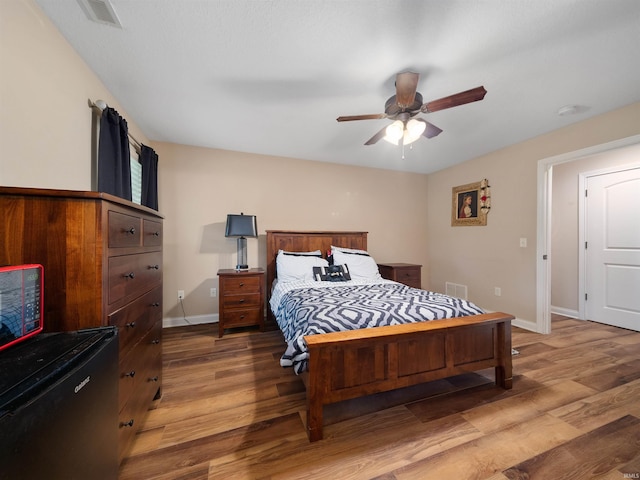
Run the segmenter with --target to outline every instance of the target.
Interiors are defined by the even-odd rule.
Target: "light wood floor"
[[[218,338],[216,325],[197,325],[164,330],[164,360],[163,397],[152,406],[143,428],[120,469],[120,480],[176,479],[465,479],[608,479],[640,478],[640,333],[555,316],[552,335],[541,335],[514,328],[513,345],[521,353],[514,357],[514,388],[508,392],[492,385],[492,371],[468,374],[411,388],[347,402],[325,409],[325,440],[309,444],[304,430],[305,394],[302,382],[288,369],[281,368],[278,361],[284,345],[280,332],[241,331]]]

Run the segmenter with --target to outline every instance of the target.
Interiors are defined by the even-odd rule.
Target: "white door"
[[[587,177],[586,182],[586,253],[585,257],[586,319],[633,330],[640,331],[640,167],[627,170]]]

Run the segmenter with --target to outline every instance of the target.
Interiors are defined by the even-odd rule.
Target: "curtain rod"
[[[99,99],[93,102],[89,99],[88,103],[90,108],[99,110],[101,113],[109,105],[104,101]],[[127,132],[130,140],[133,144],[136,149],[138,154],[140,154],[141,147],[142,145],[131,133]]]

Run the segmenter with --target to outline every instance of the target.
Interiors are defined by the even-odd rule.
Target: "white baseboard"
[[[186,316],[186,322],[184,317],[168,318],[163,318],[163,328],[167,328],[200,324],[214,323],[218,323],[219,314],[211,314],[207,315]]]
[[[538,326],[536,322],[531,321],[518,318],[516,318],[512,321],[512,325],[530,331],[539,333],[541,332],[538,332]]]
[[[551,307],[550,305],[550,313],[555,314],[561,315],[572,318],[579,319],[579,312],[575,310],[568,309],[561,307],[556,307],[552,305]]]

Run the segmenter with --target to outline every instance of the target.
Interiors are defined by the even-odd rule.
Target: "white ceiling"
[[[96,23],[87,19],[77,0],[35,0],[125,109],[131,120],[152,140],[295,158],[425,173],[432,172],[640,100],[640,0],[110,0],[123,28]],[[426,102],[482,85],[488,90],[485,100],[421,116],[444,130],[434,139],[420,138],[402,158],[402,148],[381,141],[371,146],[362,145],[391,120],[371,120],[337,123],[336,116],[383,113],[385,101],[394,93],[395,73],[409,70],[421,73],[418,89]],[[557,109],[568,104],[581,106],[577,115],[558,116]]]

